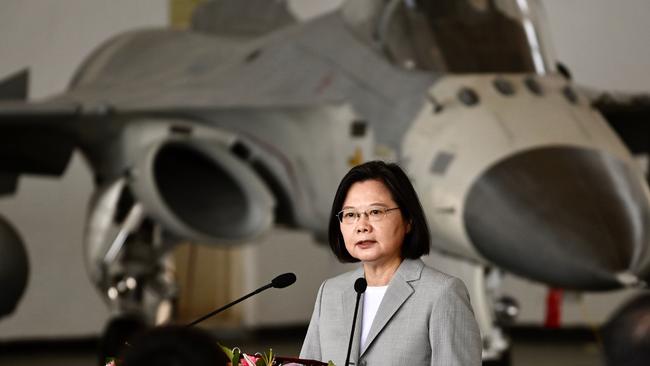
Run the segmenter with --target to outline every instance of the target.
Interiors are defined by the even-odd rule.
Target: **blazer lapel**
[[[363,276],[363,270],[361,269],[355,271],[349,285],[343,291],[342,304],[343,314],[344,314],[345,344],[344,352],[347,352],[350,332],[352,325],[357,294],[354,289],[354,283],[356,279]],[[359,357],[360,347],[361,327],[361,323],[363,308],[363,297],[361,297],[356,321],[350,356],[350,365],[356,365]]]
[[[422,269],[424,265],[421,260],[410,260],[406,259],[401,264],[390,283],[382,300],[380,306],[374,319],[366,342],[364,351],[361,356],[369,349],[374,340],[394,315],[409,297],[413,294],[414,290],[408,282],[419,278]]]

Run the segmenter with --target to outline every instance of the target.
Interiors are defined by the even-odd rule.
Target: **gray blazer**
[[[360,344],[362,300],[355,329],[350,361],[351,365],[367,366],[388,365],[448,365],[481,366],[481,338],[465,286],[460,280],[428,267],[420,259],[403,261],[390,282],[371,327],[364,352],[360,353]],[[353,286],[356,279],[363,276],[363,268],[324,281],[319,289],[312,318],[299,357],[326,361],[332,360],[337,366],[344,365],[349,340],[356,297]]]

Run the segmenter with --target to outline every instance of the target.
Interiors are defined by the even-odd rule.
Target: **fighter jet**
[[[83,62],[66,91],[38,103],[4,102],[0,106],[0,194],[13,194],[20,174],[62,175],[74,149],[81,151],[91,167],[96,185],[84,233],[88,274],[115,314],[133,315],[152,323],[159,309],[174,296],[175,285],[165,270],[170,249],[186,239],[210,245],[234,245],[252,240],[276,224],[310,231],[318,238],[325,238],[331,200],[340,178],[355,164],[376,159],[398,162],[407,171],[422,200],[433,236],[432,249],[470,263],[465,277],[485,344],[484,359],[499,359],[508,346],[495,320],[495,300],[486,286],[486,277],[495,268],[557,287],[595,291],[645,285],[650,278],[650,191],[623,138],[635,138],[639,124],[625,124],[620,135],[613,130],[629,117],[626,102],[585,94],[555,62],[536,0],[348,0],[338,10],[306,22],[297,22],[282,2],[263,0],[214,0],[198,7],[190,31],[156,29],[127,32],[108,40]],[[0,276],[1,287],[13,286],[15,297],[6,300],[5,314],[17,304],[27,269],[19,235],[4,221],[0,235],[0,249],[10,248],[24,264],[13,267],[13,275]],[[5,96],[22,96],[23,74],[1,84]],[[648,103],[641,103],[638,119],[645,118]]]

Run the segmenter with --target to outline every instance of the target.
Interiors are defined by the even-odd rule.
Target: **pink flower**
[[[261,357],[258,357],[246,354],[242,354],[242,358],[240,361],[240,366],[256,366],[256,364],[257,360]]]

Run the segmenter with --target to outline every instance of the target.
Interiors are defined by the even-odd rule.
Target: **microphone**
[[[285,273],[276,277],[268,284],[259,288],[256,290],[234,301],[199,318],[186,325],[186,327],[190,327],[195,325],[206,319],[215,315],[246,299],[267,289],[272,287],[275,288],[284,288],[289,286],[296,282],[296,275],[293,273]]]
[[[270,285],[274,288],[284,288],[289,286],[296,282],[296,275],[293,273],[285,273],[276,277],[272,280]]]
[[[367,287],[367,281],[364,279],[366,278],[358,278],[355,282],[354,286],[355,292],[357,292],[359,298],[360,294],[364,293]]]
[[[356,280],[354,284],[354,288],[357,294],[354,314],[350,336],[346,359],[344,366],[348,366],[349,362],[354,333],[356,321],[361,294],[364,293],[367,287],[367,281],[362,277]]]

